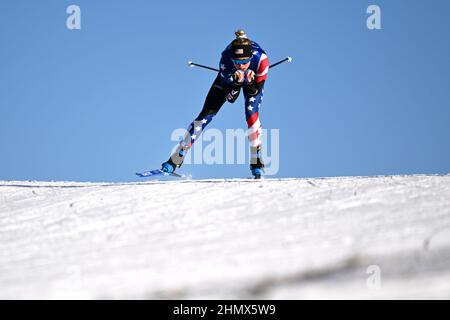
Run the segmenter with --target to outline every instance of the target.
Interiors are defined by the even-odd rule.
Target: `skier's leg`
[[[203,108],[199,114],[189,126],[184,137],[173,154],[172,154],[167,162],[162,164],[164,172],[165,171],[171,172],[182,165],[184,159],[188,151],[192,146],[200,135],[205,127],[209,124],[226,101],[226,92],[220,82],[220,75],[218,75],[210,89],[206,98]]]
[[[257,95],[252,96],[247,94],[244,89],[245,105],[245,111],[246,119],[248,127],[248,136],[250,148],[250,168],[255,178],[259,178],[262,172],[261,171],[264,166],[261,154],[262,140],[262,128],[261,123],[259,118],[259,114],[261,103],[263,99],[263,93],[264,91],[262,87]]]

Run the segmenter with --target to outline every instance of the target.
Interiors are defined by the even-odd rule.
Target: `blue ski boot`
[[[170,174],[174,172],[176,168],[177,168],[181,167],[185,154],[186,156],[187,151],[182,148],[178,150],[178,155],[172,155],[169,159],[169,160],[163,163],[162,162],[162,167],[161,169],[162,171]],[[175,158],[176,164],[171,158]]]
[[[174,172],[175,168],[168,160],[167,162],[163,163],[162,166],[161,170],[164,172],[168,173],[170,174]]]
[[[262,160],[260,148],[253,148],[252,146],[251,151],[251,162],[250,167],[252,174],[253,175],[255,179],[261,179],[261,177],[263,172],[264,164]]]
[[[252,169],[251,170],[252,174],[254,177],[254,179],[261,179],[262,173],[262,169],[260,168],[254,168]]]

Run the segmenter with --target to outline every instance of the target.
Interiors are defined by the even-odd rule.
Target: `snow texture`
[[[450,175],[417,175],[410,176],[354,177],[305,179],[147,181],[140,183],[92,183],[0,181],[0,298],[5,299],[234,299],[354,299],[450,299]]]

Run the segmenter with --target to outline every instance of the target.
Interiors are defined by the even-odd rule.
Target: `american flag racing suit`
[[[195,142],[205,128],[212,120],[226,101],[234,103],[238,97],[242,88],[245,100],[245,113],[248,129],[248,137],[250,146],[251,158],[251,166],[263,167],[262,161],[260,164],[260,157],[256,155],[260,150],[262,142],[261,136],[262,128],[259,116],[259,109],[263,98],[264,84],[268,74],[269,66],[268,58],[265,52],[257,43],[252,41],[252,51],[253,55],[250,64],[249,69],[255,71],[255,78],[252,84],[235,85],[233,75],[237,70],[233,64],[231,56],[232,52],[230,44],[222,53],[220,61],[220,71],[212,85],[209,91],[202,109],[200,113],[189,126],[183,140],[180,143],[177,149],[171,157],[171,162],[178,167],[182,164],[184,157],[189,149]]]

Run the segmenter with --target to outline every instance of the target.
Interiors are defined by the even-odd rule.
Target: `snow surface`
[[[450,298],[450,175],[420,175],[414,176],[352,177],[312,179],[208,180],[151,181],[140,183],[92,183],[0,181],[0,299],[63,299],[67,298],[106,299],[297,299],[312,298],[375,299]]]

